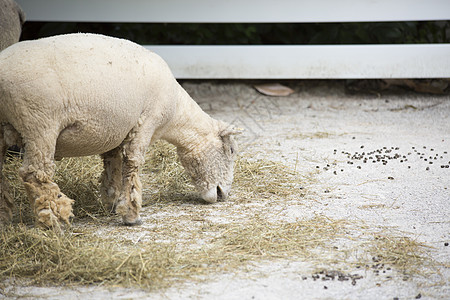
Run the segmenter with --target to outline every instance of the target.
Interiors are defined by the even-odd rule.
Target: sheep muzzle
[[[219,185],[217,187],[213,188],[212,188],[201,194],[202,199],[207,202],[210,203],[215,203],[218,201],[223,201],[227,199],[228,197],[228,191],[230,190]]]

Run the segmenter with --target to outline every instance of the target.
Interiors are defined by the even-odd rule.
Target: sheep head
[[[187,173],[190,175],[193,182],[200,194],[203,200],[210,203],[214,203],[220,200],[226,200],[230,192],[234,174],[234,163],[237,152],[237,147],[233,135],[241,133],[241,130],[223,122],[218,122],[217,128],[195,147],[189,150],[185,149],[178,149],[178,154],[181,162]]]

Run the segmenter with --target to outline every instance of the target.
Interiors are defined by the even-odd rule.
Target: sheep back
[[[11,124],[24,138],[33,138],[35,128],[57,131],[59,135],[56,148],[56,157],[81,156],[103,153],[120,145],[134,127],[146,120],[152,120],[155,130],[164,125],[172,116],[177,104],[181,89],[164,61],[154,53],[130,41],[92,34],[69,34],[32,41],[20,42],[0,52],[0,122]]]

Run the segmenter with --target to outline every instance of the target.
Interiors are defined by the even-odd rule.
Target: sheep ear
[[[230,124],[224,123],[222,123],[222,128],[219,133],[221,137],[227,137],[225,136],[236,135],[241,134],[244,130],[245,129],[235,127],[235,126]]]

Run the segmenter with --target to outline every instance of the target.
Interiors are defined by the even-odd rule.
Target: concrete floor
[[[187,89],[206,111],[214,116],[234,123],[246,129],[242,142],[244,151],[280,161],[305,173],[317,171],[317,183],[314,187],[319,198],[302,209],[301,214],[324,214],[330,217],[362,221],[373,227],[386,226],[404,231],[405,235],[430,246],[428,255],[445,266],[440,269],[442,277],[432,275],[407,281],[397,280],[386,282],[366,274],[357,287],[338,285],[325,289],[320,284],[299,280],[294,275],[299,266],[291,263],[272,269],[264,279],[243,281],[228,279],[228,287],[221,278],[216,283],[219,292],[211,294],[211,298],[228,299],[241,299],[239,295],[255,295],[255,299],[327,299],[394,299],[412,299],[419,295],[423,298],[446,298],[450,293],[449,269],[450,255],[450,226],[450,96],[420,95],[401,90],[381,92],[380,94],[362,93],[350,95],[342,82],[311,81],[291,84],[296,93],[288,97],[278,98],[261,96],[248,85],[236,84],[227,85],[185,84]],[[300,212],[294,207],[290,215],[297,216]]]

